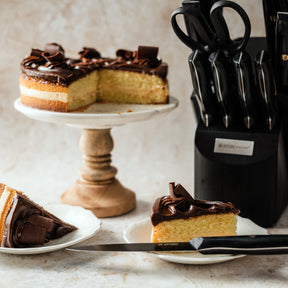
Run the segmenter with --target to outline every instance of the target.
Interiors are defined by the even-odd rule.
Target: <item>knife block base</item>
[[[217,200],[227,202],[231,202],[241,211],[240,216],[249,218],[260,226],[269,227],[276,223],[287,204],[288,199],[287,168],[287,161],[283,144],[282,129],[278,131],[269,133],[265,131],[261,132],[234,131],[214,128],[207,128],[200,122],[195,133],[195,199]],[[254,145],[253,152],[251,156],[215,152],[215,139],[241,140]],[[224,140],[224,144],[218,143],[224,150],[226,145],[230,153],[235,148],[237,151],[237,144],[226,144]]]

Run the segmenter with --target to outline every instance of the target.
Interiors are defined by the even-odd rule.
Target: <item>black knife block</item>
[[[268,227],[274,224],[280,216],[287,203],[288,197],[287,170],[287,163],[282,134],[282,127],[273,132],[257,131],[250,132],[246,131],[239,131],[227,130],[216,128],[207,128],[200,122],[196,130],[195,139],[195,195],[196,199],[217,200],[228,202],[232,202],[237,208],[241,210],[240,216],[249,218],[260,226]],[[252,156],[219,153],[214,153],[215,140],[218,139],[231,139],[251,141],[254,145]]]
[[[241,128],[241,124],[233,128],[225,129],[223,125],[213,124],[208,128],[202,123],[193,92],[191,99],[199,123],[195,135],[195,167],[194,171],[195,179],[195,197],[199,199],[212,200],[217,200],[227,202],[232,202],[237,208],[241,210],[240,216],[249,218],[260,226],[269,227],[276,223],[287,204],[288,200],[288,98],[288,93],[278,93],[279,111],[280,121],[276,128],[271,132],[267,131],[263,126],[256,127],[250,130]],[[215,144],[216,139],[240,140],[249,141],[254,144],[253,154],[249,156],[214,152]],[[260,50],[266,48],[266,39],[262,37],[253,37],[250,40],[246,49],[253,60]],[[253,73],[255,74],[254,64],[253,66]]]

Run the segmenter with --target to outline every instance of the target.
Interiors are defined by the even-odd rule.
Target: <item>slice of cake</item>
[[[40,109],[64,112],[75,110],[89,105],[95,102],[97,98],[97,91],[96,87],[99,76],[97,72],[99,65],[95,62],[101,58],[99,52],[94,49],[86,49],[86,53],[82,53],[79,59],[70,59],[65,57],[64,49],[59,45],[55,43],[46,44],[44,51],[37,49],[32,49],[31,54],[21,62],[20,89],[21,101],[25,105]]]
[[[96,102],[109,102],[143,104],[150,104],[167,103],[168,99],[168,82],[167,78],[168,68],[167,64],[157,57],[159,48],[155,47],[139,46],[138,51],[134,52],[122,49],[117,51],[115,59],[101,57],[100,53],[95,48],[83,48],[78,59],[67,58],[63,48],[54,42],[46,45],[44,50],[32,49],[31,54],[21,62],[20,91],[21,99],[22,103],[35,108],[62,112],[66,112],[84,108]]]
[[[2,247],[9,247],[11,248],[40,246],[52,240],[60,238],[77,229],[78,228],[64,222],[55,216],[45,210],[40,206],[32,201],[21,192],[9,187],[4,184],[0,184],[0,241]]]
[[[152,230],[152,242],[185,242],[196,237],[221,236],[236,235],[237,216],[240,211],[234,207],[232,203],[225,203],[218,201],[213,201],[195,200],[179,183],[176,187],[174,183],[170,183],[169,186],[170,192],[170,196],[165,196],[157,199],[153,206],[151,218],[153,227]]]

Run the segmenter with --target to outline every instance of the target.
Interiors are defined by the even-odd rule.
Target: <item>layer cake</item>
[[[183,186],[179,184],[175,186],[175,182],[169,184],[170,195],[158,198],[153,205],[151,219],[153,227],[152,230],[152,242],[186,242],[195,237],[236,235],[237,217],[240,211],[234,207],[234,206],[231,202],[225,203],[218,201],[214,201],[196,200],[187,192]]]
[[[0,242],[2,247],[18,248],[40,246],[52,240],[58,239],[76,230],[77,228],[69,224],[64,222],[44,209],[40,206],[31,200],[21,192],[11,188],[4,184],[0,183]]]
[[[168,65],[158,58],[158,47],[139,46],[137,51],[133,51],[120,49],[116,52],[116,58],[101,57],[101,55],[96,49],[84,47],[79,53],[79,59],[66,58],[63,47],[55,43],[51,43],[46,45],[44,50],[32,49],[31,54],[21,62],[20,90],[21,100],[23,104],[40,109],[63,112],[67,112],[84,108],[96,102],[108,102],[142,104],[154,104],[167,103],[168,99],[168,82],[167,78],[168,70]]]

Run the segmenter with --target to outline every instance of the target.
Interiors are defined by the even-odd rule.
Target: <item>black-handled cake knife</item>
[[[107,244],[97,244],[86,246],[72,246],[65,249],[71,251],[82,251],[91,252],[96,251],[141,252],[178,252],[182,251],[189,252],[199,252],[202,254],[223,254],[246,255],[263,255],[284,254],[288,254],[288,235],[284,234],[275,234],[273,235],[249,235],[235,236],[213,237],[202,237],[194,238],[187,242],[147,243],[129,243]]]

